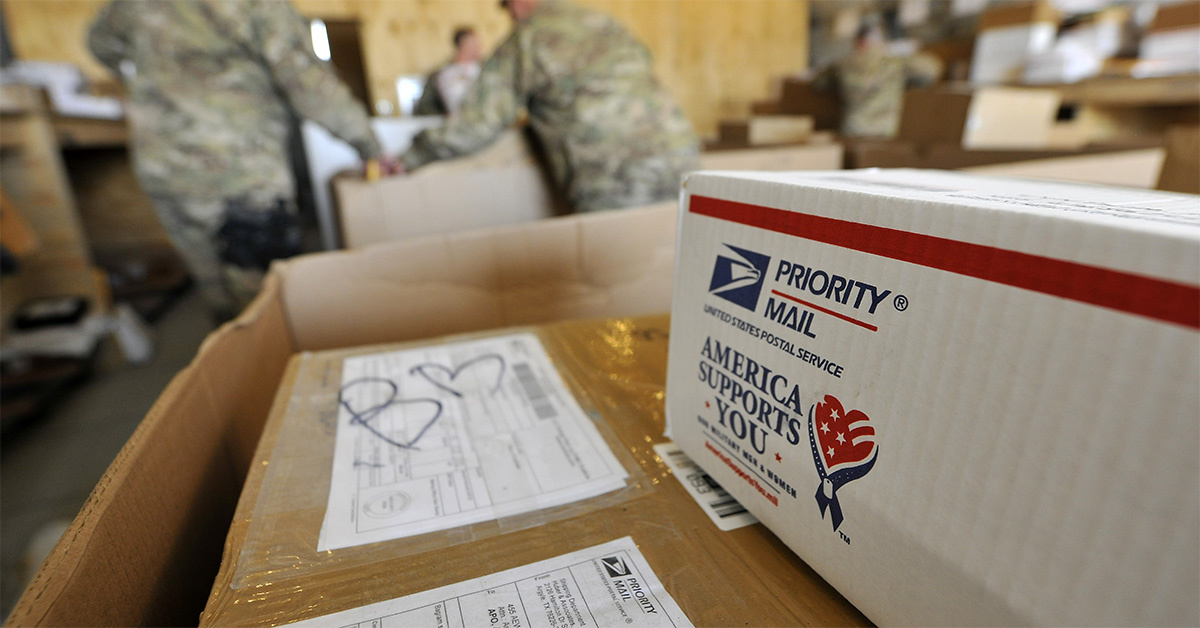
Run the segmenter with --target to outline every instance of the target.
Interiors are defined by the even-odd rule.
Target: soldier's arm
[[[838,72],[835,64],[830,64],[825,67],[814,76],[810,84],[816,91],[826,92],[835,90],[838,86]]]
[[[413,107],[413,115],[422,116],[446,115],[445,107],[442,105],[440,95],[437,88],[437,80],[440,70],[428,75],[424,84],[421,95]]]
[[[909,57],[906,61],[905,71],[906,75],[906,83],[910,86],[924,86],[936,82],[941,76],[943,69],[943,63],[938,57],[927,53],[919,53]]]
[[[484,63],[478,78],[466,96],[457,114],[448,118],[444,126],[424,131],[415,138],[411,148],[401,157],[406,170],[411,170],[433,161],[452,158],[474,152],[489,144],[514,123],[525,101],[525,95],[520,78],[520,51],[517,36],[512,36]]]
[[[363,159],[371,159],[380,156],[380,147],[372,131],[363,105],[354,99],[347,87],[340,81],[331,67],[317,58],[312,50],[310,30],[306,21],[285,1],[255,2],[252,29],[255,41],[278,86],[294,109],[302,117],[317,122],[337,137],[351,144]]]
[[[121,76],[120,66],[123,61],[131,58],[131,43],[129,33],[132,26],[129,20],[128,11],[132,3],[124,0],[115,0],[101,9],[90,29],[88,37],[88,46],[94,56],[117,76]]]

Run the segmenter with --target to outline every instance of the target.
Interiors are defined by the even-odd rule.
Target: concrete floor
[[[105,342],[92,376],[60,402],[48,415],[4,437],[0,450],[0,617],[7,617],[37,566],[22,560],[38,531],[53,539],[54,522],[72,520],[103,473],[170,379],[193,358],[201,341],[213,328],[209,311],[193,289],[177,301],[152,327],[156,353],[150,363],[135,367],[124,362],[115,343]]]

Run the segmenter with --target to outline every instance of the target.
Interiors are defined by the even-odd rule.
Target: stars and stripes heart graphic
[[[833,529],[837,530],[844,519],[836,491],[847,483],[862,477],[873,468],[878,452],[875,429],[866,413],[856,409],[847,411],[841,402],[833,395],[825,395],[822,400],[810,408],[808,422],[811,451],[821,483],[815,495],[822,517],[828,509]]]
[[[847,411],[836,397],[827,394],[823,400],[816,405],[814,418],[817,437],[826,473],[831,474],[841,469],[861,463],[873,457],[876,449],[875,430],[866,414],[858,410]]]

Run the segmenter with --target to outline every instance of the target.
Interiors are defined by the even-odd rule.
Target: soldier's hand
[[[405,174],[406,170],[403,161],[397,157],[383,156],[380,160],[381,171],[384,176],[401,175]]]
[[[364,162],[362,175],[369,182],[377,181],[382,177],[395,175],[404,173],[405,169],[402,161],[394,157],[382,156],[377,159],[369,159]]]
[[[383,167],[380,159],[368,159],[363,162],[363,169],[362,174],[364,179],[369,182],[377,181],[381,178]]]

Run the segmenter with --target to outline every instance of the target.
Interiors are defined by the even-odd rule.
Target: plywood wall
[[[778,76],[801,71],[807,66],[809,11],[808,0],[577,0],[616,16],[646,43],[655,56],[660,78],[670,87],[701,134],[714,134],[718,119],[748,115],[750,102],[767,97]],[[423,74],[450,57],[450,35],[457,25],[474,24],[488,50],[498,44],[509,32],[510,22],[494,0],[293,0],[298,9],[309,17],[358,20],[362,25],[365,63],[372,99],[395,101],[395,78],[400,75]],[[5,0],[4,7],[15,51],[23,58],[71,61],[79,64],[91,75],[105,77],[104,69],[89,56],[84,40],[89,22],[105,0]]]

